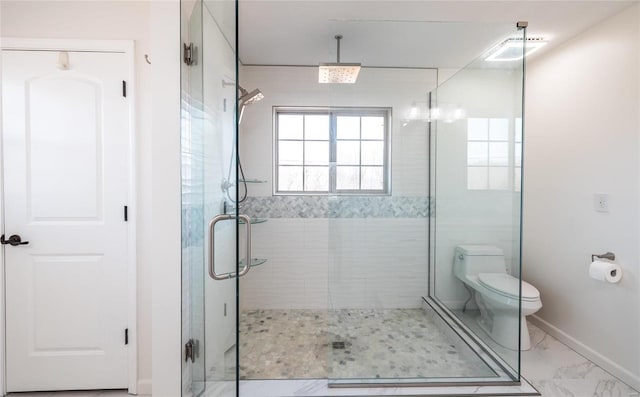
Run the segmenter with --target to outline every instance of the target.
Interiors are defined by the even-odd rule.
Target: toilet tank
[[[453,270],[456,277],[464,280],[467,276],[476,276],[480,273],[507,273],[503,251],[499,247],[480,245],[460,245],[455,248],[455,254]]]

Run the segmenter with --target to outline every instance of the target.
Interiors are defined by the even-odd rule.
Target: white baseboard
[[[152,394],[152,384],[151,379],[140,379],[138,380],[137,389],[137,395],[140,396],[151,396]]]
[[[618,378],[636,390],[640,390],[640,376],[633,373],[623,367],[607,357],[591,348],[548,322],[536,315],[530,315],[527,319],[550,335],[554,337],[577,352],[614,376]]]

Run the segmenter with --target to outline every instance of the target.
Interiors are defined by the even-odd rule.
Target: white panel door
[[[128,74],[128,62],[124,53],[68,52],[69,69],[58,68],[59,51],[2,51],[2,71],[5,215],[5,239],[18,234],[27,245],[4,245],[6,263],[7,391],[61,390],[126,388],[128,384],[126,333],[127,324],[127,224],[124,218],[124,207],[127,203],[129,163],[128,99],[123,96],[122,82]]]

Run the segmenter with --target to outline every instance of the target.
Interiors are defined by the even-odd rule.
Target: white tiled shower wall
[[[403,128],[402,124],[414,102],[426,102],[429,91],[436,87],[437,73],[434,69],[364,69],[360,72],[357,84],[318,84],[317,67],[243,66],[240,70],[240,84],[249,91],[258,88],[266,95],[264,99],[247,107],[244,113],[239,135],[240,153],[246,177],[269,181],[264,184],[252,184],[249,188],[249,196],[271,196],[273,192],[272,179],[273,126],[272,114],[274,106],[346,106],[369,107],[392,107],[392,134],[391,144],[392,192],[393,196],[426,197],[428,185],[428,123],[412,122]]]
[[[267,263],[251,270],[241,281],[241,304],[244,309],[284,309],[367,308],[420,308],[421,297],[427,294],[427,218],[408,219],[404,218],[392,219],[337,219],[315,218],[293,219],[272,218],[266,223],[253,226],[253,256],[269,259]]]
[[[270,221],[253,226],[253,256],[269,259],[267,263],[252,270],[241,282],[241,308],[398,308],[419,307],[421,297],[428,293],[428,218],[401,210],[399,216],[373,215],[362,210],[362,214],[322,217],[316,213],[307,218],[279,213],[275,218],[263,213]],[[265,184],[249,184],[249,196],[262,198],[272,196],[273,106],[373,106],[392,107],[393,118],[391,138],[392,194],[394,198],[428,198],[428,124],[414,121],[403,128],[403,121],[414,102],[426,101],[428,93],[437,85],[436,70],[392,69],[363,69],[356,85],[325,85],[317,83],[317,68],[244,66],[239,73],[242,86],[249,90],[260,88],[266,98],[246,109],[240,130],[240,152],[246,177],[267,180]],[[438,297],[452,307],[461,306],[469,294],[452,272],[454,246],[458,244],[491,244],[503,248],[509,266],[514,242],[512,211],[515,196],[513,191],[466,191],[466,133],[454,133],[439,149],[439,165],[449,172],[439,174],[438,187],[442,189],[437,198],[445,206],[437,208],[438,218],[436,262],[433,270],[436,274]],[[478,85],[471,73],[467,78],[458,80],[456,91],[476,112],[475,117],[495,117],[496,110],[482,108],[488,97],[504,98],[511,86],[500,74],[484,85]],[[444,130],[464,128],[461,121]],[[497,110],[499,117],[504,117],[504,107]],[[488,75],[480,71],[483,80]]]
[[[421,297],[428,292],[428,220],[422,213],[414,215],[404,214],[400,217],[300,218],[270,218],[268,223],[253,225],[253,253],[255,257],[267,258],[268,262],[251,270],[241,281],[241,308],[297,309],[310,308],[399,308],[420,307]],[[240,152],[246,177],[267,180],[268,184],[249,184],[249,196],[272,196],[272,153],[273,143],[272,116],[273,106],[357,106],[392,107],[392,195],[399,197],[427,198],[428,193],[428,124],[416,121],[402,128],[402,122],[414,102],[425,102],[429,91],[436,86],[437,72],[431,69],[363,69],[356,85],[325,85],[317,83],[317,67],[275,67],[243,66],[240,72],[242,86],[249,90],[260,88],[266,98],[246,108],[240,130]]]

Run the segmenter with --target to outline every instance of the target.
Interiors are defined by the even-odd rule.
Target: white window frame
[[[302,195],[338,195],[387,196],[391,195],[391,142],[392,108],[382,107],[307,107],[273,106],[273,195],[283,196]],[[328,191],[279,191],[278,170],[279,166],[278,151],[279,140],[278,131],[278,118],[279,114],[293,114],[306,115],[321,114],[328,115],[330,119],[329,145],[330,149],[329,164],[329,186]],[[384,136],[383,181],[383,189],[375,190],[365,189],[337,190],[336,185],[337,158],[336,151],[337,146],[336,123],[338,116],[382,116],[385,120]],[[364,142],[368,139],[353,139],[353,141]],[[357,167],[368,166],[360,162]],[[303,190],[304,188],[304,171],[303,173]],[[299,142],[305,142],[304,137]],[[303,154],[303,167],[305,167]]]

